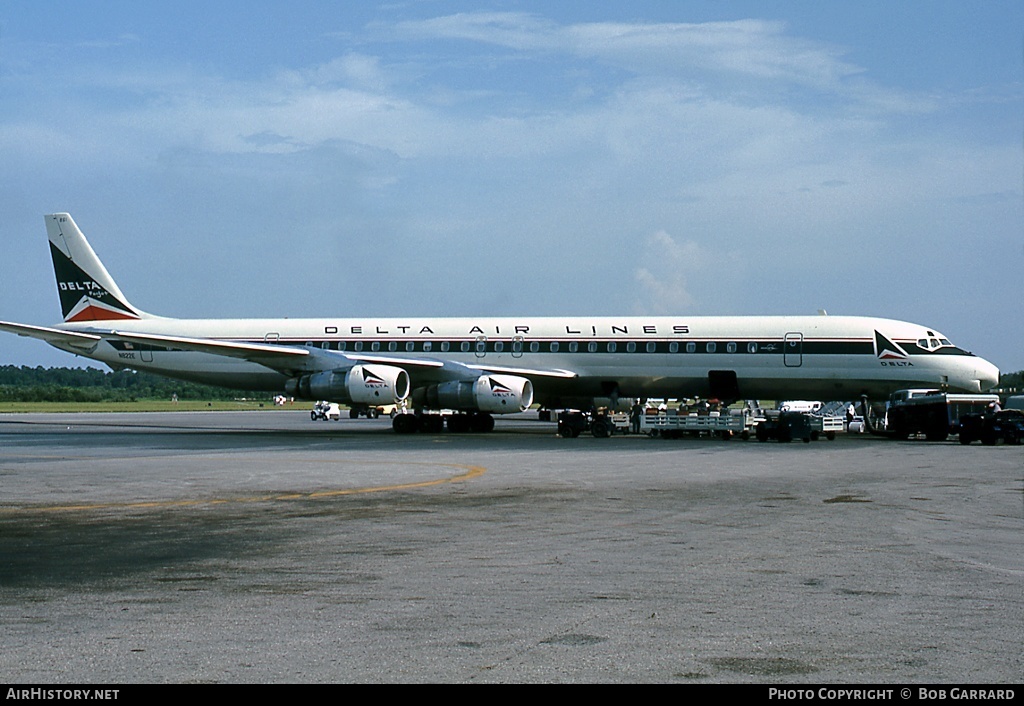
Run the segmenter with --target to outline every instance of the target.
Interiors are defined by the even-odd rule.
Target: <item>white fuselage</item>
[[[521,371],[534,382],[537,402],[554,406],[561,399],[601,396],[640,397],[729,396],[753,399],[849,399],[864,395],[877,398],[906,387],[946,387],[953,391],[977,392],[996,384],[999,372],[991,363],[951,345],[931,349],[917,345],[942,336],[913,323],[884,319],[846,316],[712,317],[673,317],[458,318],[266,319],[197,320],[154,318],[115,322],[118,331],[241,342],[313,347],[342,356],[375,361],[451,361],[483,370]],[[133,368],[189,380],[245,389],[281,390],[289,375],[252,362],[206,353],[155,346],[132,345],[103,340],[87,355],[116,367]],[[419,370],[409,367],[414,387],[436,381],[429,368]],[[64,330],[95,331],[111,322],[60,324]],[[897,345],[900,355],[884,355],[878,346],[879,334]],[[534,374],[529,371],[566,371],[565,376]],[[58,346],[80,355],[82,349]]]

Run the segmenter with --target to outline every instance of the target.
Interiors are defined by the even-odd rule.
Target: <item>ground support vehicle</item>
[[[835,416],[828,416],[812,415],[810,421],[812,430],[811,435],[811,440],[816,440],[823,435],[830,441],[835,440],[836,434],[844,430],[844,418]]]
[[[379,417],[383,414],[391,413],[392,418],[395,414],[390,411],[395,409],[397,405],[378,406],[356,405],[351,405],[349,411],[349,418],[356,419],[362,416],[371,419],[375,419]]]
[[[969,414],[961,416],[959,422],[959,442],[964,445],[968,445],[974,441],[980,441],[986,445],[996,445],[1000,440],[1009,445],[1017,445],[1024,441],[1024,412],[1017,410],[1004,410],[997,412],[990,412],[979,414]]]
[[[340,408],[338,404],[325,401],[319,401],[314,406],[310,413],[311,420],[316,421],[339,420],[341,416]]]
[[[800,439],[806,443],[810,442],[815,431],[812,415],[800,412],[776,411],[767,411],[765,419],[759,422],[755,428],[755,434],[758,441],[763,442],[774,439],[780,442],[789,442],[795,439]]]
[[[886,416],[885,435],[899,439],[905,439],[912,434],[924,434],[929,441],[943,441],[951,434],[957,434],[960,430],[959,420],[963,415],[983,413],[989,406],[1000,402],[997,394],[952,394],[934,390],[899,390],[891,396]]]
[[[575,410],[564,410],[558,413],[558,434],[564,438],[575,438],[588,430],[595,438],[607,438],[616,432],[616,425],[612,416],[604,412],[586,412]]]
[[[736,435],[744,439],[749,438],[753,418],[745,412],[741,414],[705,415],[692,414],[682,415],[669,413],[654,415],[643,415],[641,422],[641,432],[650,436],[668,439],[679,438],[686,436],[702,436],[715,437],[727,440]]]

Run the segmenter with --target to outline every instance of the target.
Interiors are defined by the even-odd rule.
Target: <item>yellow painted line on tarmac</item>
[[[0,515],[26,511],[37,512],[66,512],[111,509],[149,509],[204,506],[209,505],[255,503],[300,500],[314,500],[351,495],[413,489],[467,481],[483,475],[486,471],[486,467],[460,464],[403,464],[433,466],[462,470],[454,475],[421,481],[357,488],[347,488],[306,492],[273,493],[264,495],[228,498],[187,499],[105,503],[84,503],[61,505],[32,505],[21,507],[0,507]]]

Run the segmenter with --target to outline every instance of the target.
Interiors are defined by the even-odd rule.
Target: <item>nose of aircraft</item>
[[[979,383],[980,391],[987,390],[994,387],[998,384],[1000,375],[999,370],[995,365],[983,359],[979,358],[976,362],[976,367],[975,374]]]

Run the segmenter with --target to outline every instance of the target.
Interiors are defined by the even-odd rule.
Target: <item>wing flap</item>
[[[569,370],[559,369],[536,369],[517,367],[494,366],[482,365],[466,365],[467,368],[484,372],[517,375],[527,377],[542,377],[562,379],[574,379],[579,377],[578,373]]]

